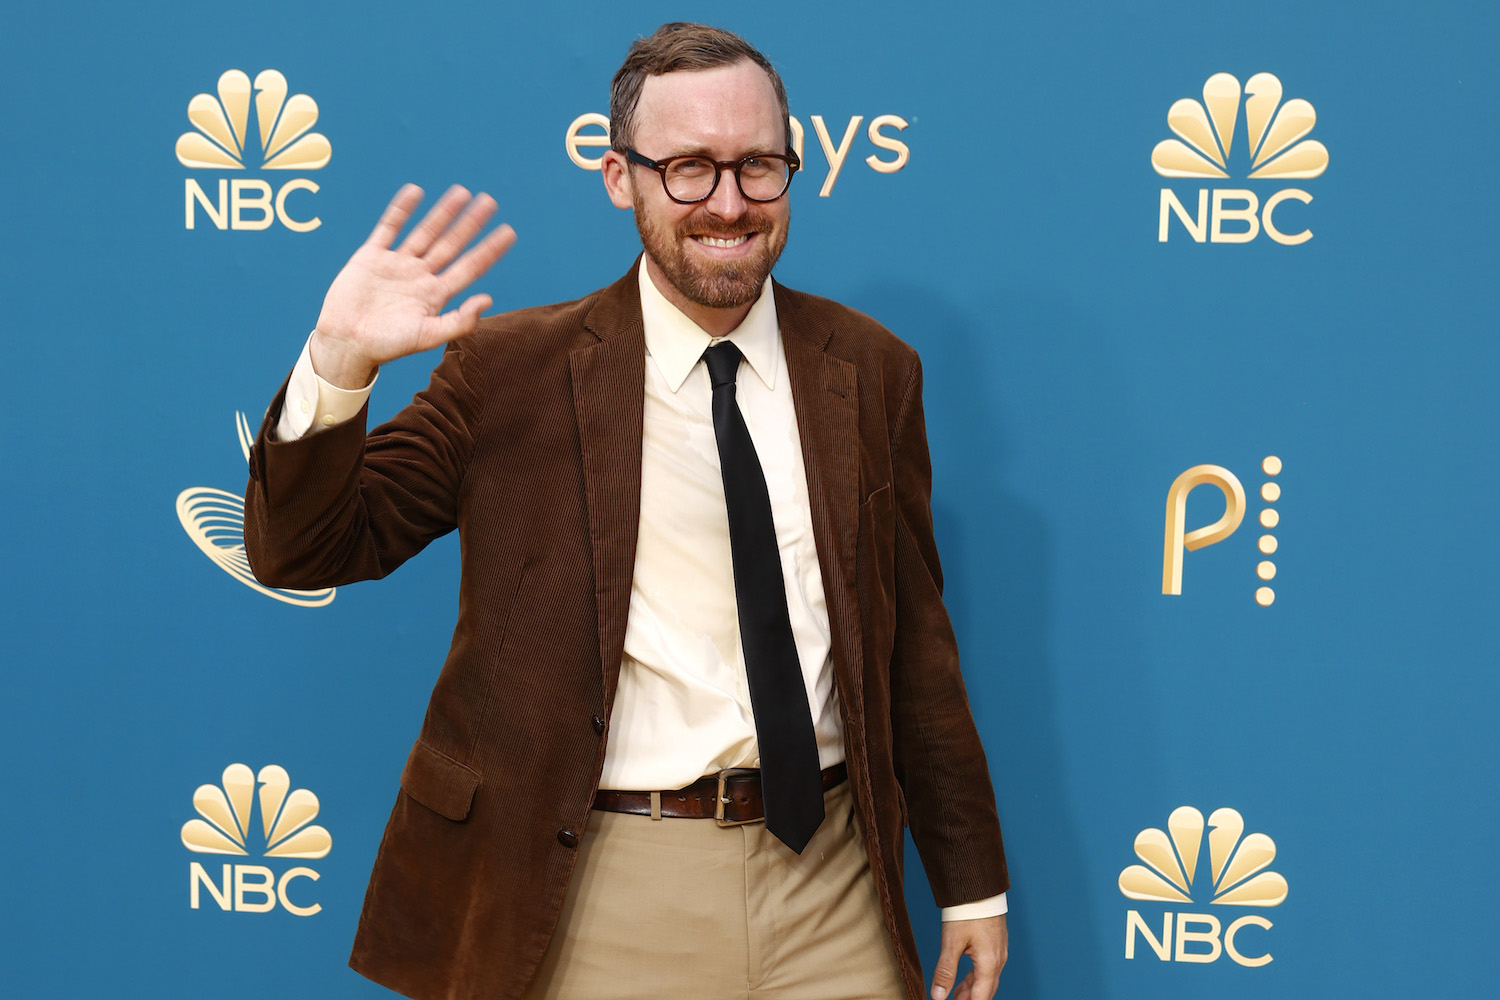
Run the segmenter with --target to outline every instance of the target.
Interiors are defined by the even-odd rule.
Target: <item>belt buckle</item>
[[[763,821],[763,817],[743,820],[730,820],[725,818],[725,809],[730,800],[726,795],[727,780],[735,775],[758,773],[758,769],[737,767],[721,769],[716,775],[716,788],[714,818],[720,828],[735,827]]]

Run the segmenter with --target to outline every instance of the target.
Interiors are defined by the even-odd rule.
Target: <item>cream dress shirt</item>
[[[759,763],[753,715],[739,635],[727,516],[711,409],[711,388],[702,352],[717,342],[659,293],[643,264],[639,276],[646,351],[640,526],[622,661],[600,787],[630,790],[677,789],[726,767],[754,767]],[[744,354],[735,393],[767,481],[792,626],[818,746],[822,768],[844,760],[842,730],[831,662],[828,614],[814,538],[802,452],[771,283],[769,278],[744,321],[728,337]],[[309,338],[292,376],[277,427],[279,439],[289,441],[356,416],[372,389],[344,390],[323,380],[312,369]],[[1005,893],[989,899],[942,909],[943,921],[1006,913]]]

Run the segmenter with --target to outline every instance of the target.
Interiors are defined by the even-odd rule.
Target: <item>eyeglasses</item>
[[[665,192],[670,199],[680,204],[691,204],[704,201],[712,196],[725,170],[733,172],[740,191],[746,200],[754,202],[771,202],[781,197],[789,187],[792,174],[800,168],[800,161],[794,153],[778,154],[754,154],[732,161],[716,161],[699,155],[682,155],[653,160],[642,155],[633,149],[625,149],[625,155],[630,161],[656,171],[661,175]]]

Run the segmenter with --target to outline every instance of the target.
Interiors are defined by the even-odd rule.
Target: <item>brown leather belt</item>
[[[715,819],[721,826],[734,826],[763,821],[764,813],[759,769],[735,768],[707,776],[684,788],[659,792],[599,789],[596,793],[592,807],[599,810],[649,816],[653,816],[653,797],[659,795],[659,816],[669,818]],[[840,762],[822,771],[822,787],[825,792],[847,780],[846,764]]]

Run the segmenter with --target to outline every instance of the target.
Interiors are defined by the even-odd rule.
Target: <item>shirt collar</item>
[[[650,277],[644,259],[638,269],[646,351],[653,357],[673,394],[678,391],[707,348],[718,339],[729,339],[740,349],[746,361],[768,390],[774,391],[777,371],[777,352],[780,346],[779,326],[771,280],[768,276],[759,296],[740,325],[724,338],[713,338],[661,294]]]

